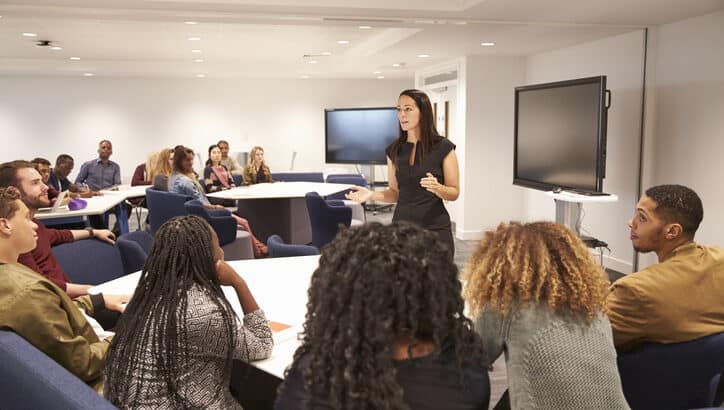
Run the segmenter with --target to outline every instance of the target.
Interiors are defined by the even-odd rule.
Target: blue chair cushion
[[[75,283],[97,285],[123,276],[125,273],[119,249],[114,245],[95,239],[85,239],[52,247],[52,252],[66,275]]]
[[[228,210],[224,209],[215,209],[211,210],[204,208],[203,204],[198,200],[193,199],[184,204],[186,210],[190,214],[199,216],[203,218],[212,226],[218,237],[221,247],[235,241],[236,237],[237,226],[236,221]]]
[[[192,197],[165,191],[161,191],[153,188],[147,188],[146,193],[146,201],[149,212],[149,220],[152,235],[164,222],[173,217],[187,214],[186,208],[184,207],[184,203],[189,200],[193,199]]]
[[[313,246],[305,245],[285,244],[282,238],[277,235],[271,235],[267,240],[267,244],[269,252],[269,256],[273,258],[278,257],[306,256],[320,254],[317,248]]]

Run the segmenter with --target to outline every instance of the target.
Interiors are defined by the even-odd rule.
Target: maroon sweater
[[[57,245],[73,241],[73,236],[70,230],[59,230],[46,228],[38,219],[33,218],[33,221],[38,225],[37,234],[38,236],[36,248],[30,252],[20,255],[18,262],[24,265],[48,279],[65,291],[67,283],[72,283],[62,270],[51,250],[51,246]]]

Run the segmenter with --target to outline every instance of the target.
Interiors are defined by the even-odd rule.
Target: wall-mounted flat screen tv
[[[515,91],[514,172],[513,184],[546,191],[558,188],[586,193],[602,192],[606,161],[607,110],[610,105],[610,91],[606,90],[606,75],[565,81],[517,87]]]
[[[379,108],[325,109],[325,163],[366,164],[386,164],[385,148],[398,138],[399,132],[399,126],[396,107],[385,107]]]

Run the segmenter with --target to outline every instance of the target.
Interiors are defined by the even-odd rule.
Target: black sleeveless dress
[[[442,138],[426,156],[424,160],[420,161],[420,151],[416,150],[414,164],[410,167],[409,160],[414,143],[406,142],[400,146],[396,160],[397,168],[395,173],[399,190],[399,197],[392,221],[409,221],[437,234],[440,241],[449,248],[451,257],[454,255],[454,242],[451,227],[450,217],[441,199],[421,186],[420,181],[429,171],[440,183],[444,184],[444,180],[442,164],[445,157],[451,150],[455,149],[455,145],[446,138]],[[386,148],[386,155],[391,158],[391,145]]]

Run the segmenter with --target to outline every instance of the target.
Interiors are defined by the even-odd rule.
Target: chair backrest
[[[164,191],[160,191],[152,188],[147,188],[146,193],[146,200],[149,211],[149,219],[152,235],[165,222],[172,217],[187,214],[186,208],[184,207],[184,203],[192,198],[189,196]]]
[[[321,250],[321,248],[332,240],[336,235],[338,231],[339,223],[349,227],[351,222],[352,210],[344,205],[340,206],[329,205],[317,192],[310,192],[305,195],[306,205],[310,219],[310,223],[312,231],[312,245]]]
[[[4,409],[42,409],[46,408],[71,409],[115,409],[115,407],[77,377],[61,366],[49,357],[12,331],[0,330],[0,396],[3,402],[0,406]]]
[[[184,203],[184,207],[189,214],[196,215],[205,219],[215,231],[219,240],[220,246],[223,246],[235,241],[236,237],[237,225],[235,220],[230,214],[229,210],[207,210],[199,200],[193,199]]]
[[[630,352],[618,353],[618,365],[625,397],[632,409],[677,409],[711,407],[713,402],[719,376],[724,370],[724,332],[687,342],[670,344],[646,344]]]
[[[243,179],[242,175],[234,174],[232,174],[232,178],[234,182],[234,183],[237,187],[243,185]]]
[[[285,244],[282,238],[277,235],[271,235],[267,240],[267,244],[270,257],[274,258],[279,257],[286,257],[299,256],[316,255],[320,253],[317,248],[313,246],[305,245]]]
[[[76,283],[96,285],[124,276],[125,272],[119,249],[114,245],[95,239],[86,239],[51,247],[52,251],[59,264],[67,276]]]
[[[357,174],[331,174],[327,176],[326,182],[329,183],[349,184],[367,187],[367,182],[363,175]],[[329,195],[324,198],[329,199],[337,199],[342,200],[346,199],[345,196],[346,193],[351,192],[348,190],[346,191],[340,192]]]
[[[148,232],[142,231],[137,231],[122,235],[117,239],[116,244],[120,252],[125,274],[136,272],[142,269],[152,246],[153,238]]]
[[[271,175],[275,181],[300,182],[324,182],[323,172],[276,172]]]

